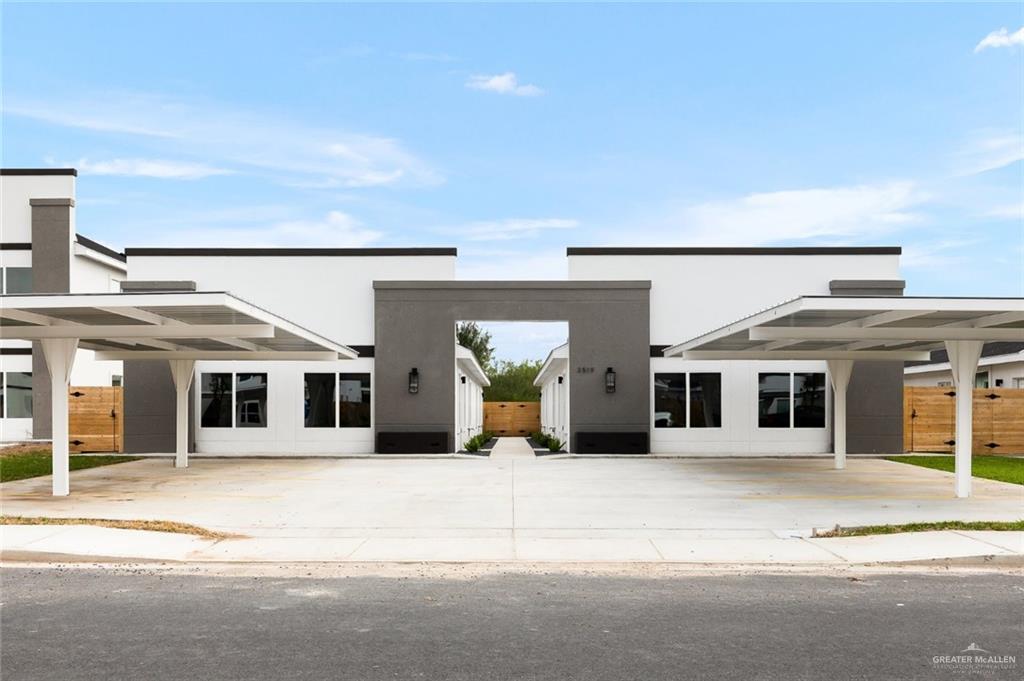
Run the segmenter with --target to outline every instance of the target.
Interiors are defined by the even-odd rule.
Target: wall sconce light
[[[467,380],[466,376],[460,376],[460,380],[461,384],[466,384]]]
[[[409,393],[414,394],[418,393],[419,389],[419,376],[418,369],[414,367],[411,370],[408,375],[408,389]]]
[[[557,381],[558,384],[563,384],[564,378],[563,376],[558,376]]]
[[[616,375],[614,370],[612,367],[608,367],[605,374],[605,387],[606,393],[614,393],[616,390]]]

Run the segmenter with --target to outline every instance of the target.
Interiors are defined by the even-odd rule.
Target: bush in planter
[[[558,439],[554,437],[550,437],[547,441],[546,445],[551,452],[558,452],[562,450],[565,443]]]

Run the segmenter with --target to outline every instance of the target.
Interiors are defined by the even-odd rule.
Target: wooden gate
[[[541,426],[540,417],[540,402],[484,402],[484,430],[492,432],[498,435],[513,436],[526,436],[533,432],[539,431]]]
[[[976,454],[1024,454],[1024,389],[992,388],[974,390],[972,451]],[[904,450],[919,452],[952,452],[955,444],[955,389],[950,387],[904,387]]]
[[[69,428],[70,452],[123,452],[123,387],[94,387],[69,387]]]

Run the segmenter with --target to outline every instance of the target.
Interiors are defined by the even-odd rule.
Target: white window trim
[[[788,428],[768,427],[761,426],[759,410],[755,411],[756,425],[756,430],[769,432],[790,431],[810,431],[827,430],[829,426],[829,419],[830,401],[829,380],[827,372],[810,370],[784,371],[780,370],[770,371],[757,371],[758,379],[755,383],[755,405],[760,399],[759,385],[761,374],[774,374],[789,373],[789,424]],[[825,378],[825,418],[822,426],[806,427],[795,427],[795,373],[808,374],[822,374]]]
[[[272,392],[270,388],[270,375],[268,371],[219,371],[199,371],[200,378],[198,394],[199,401],[196,420],[197,429],[205,431],[249,430],[262,431],[270,429],[270,416],[272,409]],[[267,380],[266,425],[255,427],[239,427],[236,422],[237,414],[236,404],[237,378],[239,374],[264,374]],[[215,375],[217,374],[227,374],[231,376],[231,426],[202,426],[203,375]]]
[[[303,371],[300,386],[302,392],[300,402],[305,400],[305,385],[306,375],[313,374],[333,373],[334,379],[334,388],[333,399],[335,407],[334,416],[335,424],[331,426],[306,426],[305,417],[303,413],[300,419],[303,431],[328,431],[335,430],[350,431],[371,430],[374,426],[373,392],[375,391],[373,372],[369,371],[335,371],[331,372],[319,371]],[[340,402],[340,378],[341,374],[364,375],[368,377],[370,384],[370,426],[344,426],[340,424],[338,409]]]
[[[684,371],[653,371],[653,381],[654,399],[651,404],[651,425],[654,430],[667,432],[696,430],[697,431],[710,431],[721,430],[725,428],[726,414],[722,405],[725,401],[723,371],[693,371],[688,370]],[[691,426],[690,391],[690,377],[691,373],[710,374],[715,374],[719,376],[721,423],[716,426],[695,427]],[[685,420],[685,425],[665,427],[656,425],[656,407],[657,391],[656,382],[658,374],[685,374],[685,398],[684,402]]]

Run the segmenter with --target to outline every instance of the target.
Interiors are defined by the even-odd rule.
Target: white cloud
[[[1024,159],[1024,135],[1017,131],[1009,130],[983,130],[975,133],[972,139],[959,153],[956,160],[958,166],[957,175],[973,175],[999,169]]]
[[[1004,27],[990,33],[976,45],[974,52],[977,53],[988,48],[998,48],[1015,46],[1024,44],[1024,26],[1012,34]]]
[[[288,220],[275,222],[267,225],[238,228],[205,225],[168,232],[152,232],[167,235],[159,245],[165,246],[228,247],[323,247],[357,248],[366,246],[376,241],[382,236],[380,232],[367,228],[359,221],[350,215],[341,211],[330,211],[321,220]],[[213,216],[212,223],[223,222],[224,216]]]
[[[4,113],[69,127],[142,138],[147,148],[163,155],[182,154],[206,159],[217,168],[261,173],[285,184],[312,187],[360,187],[394,185],[435,185],[444,181],[440,173],[410,151],[398,140],[384,136],[356,133],[331,127],[317,127],[257,112],[230,109],[208,102],[190,102],[152,95],[111,93],[106,95],[81,98],[70,97],[59,106],[47,102],[31,101],[8,95]]]
[[[1024,220],[1024,202],[1020,202],[1015,204],[1010,204],[998,206],[984,213],[984,217],[990,217],[998,219],[1015,220],[1019,221]]]
[[[525,96],[529,97],[542,95],[545,91],[536,85],[519,83],[517,76],[513,71],[496,75],[474,75],[467,80],[466,87],[473,89],[517,96]]]
[[[126,158],[103,161],[91,161],[83,157],[75,165],[79,171],[85,174],[159,178],[168,179],[194,180],[212,176],[232,174],[232,171],[202,164],[155,159]]]
[[[460,236],[470,241],[503,241],[533,237],[545,231],[552,230],[562,230],[575,228],[579,225],[578,220],[558,218],[526,219],[512,219],[473,222],[463,226],[438,230],[443,233]]]
[[[653,230],[634,231],[631,239],[651,244],[722,245],[753,245],[810,239],[857,237],[890,232],[903,225],[919,221],[922,216],[913,210],[926,201],[928,197],[911,182],[893,182],[885,184],[830,187],[756,193],[732,199],[711,201],[685,206]]]
[[[927,269],[958,264],[966,260],[962,252],[966,247],[974,245],[979,242],[973,240],[953,239],[927,243],[911,244],[904,247],[900,259],[901,267],[909,269]]]

